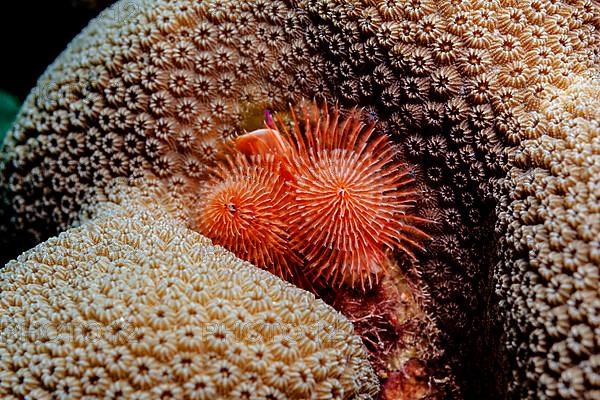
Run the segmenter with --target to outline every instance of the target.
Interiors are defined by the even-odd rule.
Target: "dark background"
[[[62,51],[66,46],[87,24],[96,15],[112,1],[106,0],[6,0],[1,2],[0,9],[0,89],[15,95],[22,101],[34,86],[38,78],[46,68]]]

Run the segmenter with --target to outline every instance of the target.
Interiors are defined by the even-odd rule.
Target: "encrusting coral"
[[[423,360],[427,360],[431,352],[436,351],[434,344],[430,342],[430,338],[435,336],[435,332],[427,332],[436,326],[426,319],[430,318],[422,309],[422,300],[417,297],[427,295],[414,290],[414,278],[408,279],[405,273],[395,261],[387,257],[384,266],[388,272],[376,288],[365,293],[359,289],[340,288],[331,294],[332,298],[325,298],[354,324],[355,331],[360,335],[367,348],[371,353],[371,362],[378,374],[390,377],[407,366],[407,362],[420,365],[426,372],[428,367],[423,365]],[[438,398],[434,395],[437,388],[429,371],[420,378],[426,388],[430,398]],[[386,383],[383,389],[389,389],[395,385]]]
[[[598,170],[598,80],[599,11],[597,2],[586,0],[501,0],[227,1],[211,2],[138,0],[136,12],[117,19],[119,3],[105,12],[80,35],[40,80],[7,139],[3,158],[4,238],[27,232],[33,243],[59,231],[79,218],[79,206],[88,202],[115,176],[139,177],[152,170],[173,192],[193,192],[223,143],[241,132],[263,127],[255,121],[265,108],[282,110],[302,97],[324,96],[345,106],[365,106],[365,116],[402,146],[406,161],[417,166],[423,195],[416,212],[440,223],[431,229],[432,244],[414,265],[428,294],[425,304],[440,332],[438,347],[445,350],[435,377],[446,376],[455,398],[460,396],[452,374],[467,395],[528,398],[595,398],[598,393],[598,343],[589,337],[598,336]],[[479,387],[479,382],[491,382],[492,387]]]
[[[4,268],[0,286],[0,394],[3,399],[99,398],[112,399],[170,398],[175,399],[363,399],[374,398],[378,390],[378,381],[367,359],[363,344],[347,319],[315,297],[239,259],[221,247],[213,246],[208,239],[188,229],[169,213],[169,201],[157,190],[120,189],[115,184],[107,198],[110,202],[95,208],[96,215],[80,227],[71,229],[25,253]]]

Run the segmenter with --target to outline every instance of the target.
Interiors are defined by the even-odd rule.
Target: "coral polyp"
[[[354,109],[343,120],[336,106],[330,113],[326,105],[319,107],[302,107],[300,119],[293,113],[294,127],[288,130],[280,119],[278,127],[292,150],[288,159],[294,179],[289,182],[294,204],[290,214],[290,231],[295,247],[305,258],[305,266],[318,276],[323,276],[330,285],[338,286],[344,283],[352,287],[370,287],[383,271],[383,261],[388,250],[398,249],[412,257],[414,249],[421,249],[423,241],[429,236],[416,226],[428,221],[410,213],[417,197],[417,192],[412,185],[414,181],[410,168],[398,159],[395,147],[387,136],[375,133],[373,125],[364,125],[360,111]]]
[[[200,191],[201,205],[197,215],[196,222],[201,233],[228,249],[241,258],[288,279],[292,276],[292,263],[297,265],[298,261],[290,249],[285,218],[288,212],[289,205],[284,181],[273,171],[279,169],[272,156],[258,157],[260,161],[253,165],[241,154],[236,154],[214,168],[210,177]]]

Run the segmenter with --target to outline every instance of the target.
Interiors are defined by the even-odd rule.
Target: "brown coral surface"
[[[361,341],[347,319],[315,297],[239,259],[221,247],[213,246],[208,239],[190,230],[170,215],[158,192],[139,193],[134,190],[112,191],[111,203],[101,207],[95,219],[52,238],[10,262],[0,273],[0,396],[4,399],[30,398],[181,399],[370,399],[378,393],[378,383]]]
[[[138,0],[135,13],[119,14],[119,3],[105,12],[78,37],[40,79],[5,144],[3,174],[5,233],[30,234],[30,244],[61,230],[79,218],[79,208],[116,176],[138,177],[151,170],[175,192],[193,191],[222,142],[248,129],[256,129],[264,108],[282,109],[300,98],[325,95],[347,106],[365,105],[367,114],[403,148],[405,159],[419,166],[424,195],[419,210],[439,222],[429,251],[417,254],[417,266],[427,291],[426,308],[435,318],[440,346],[446,350],[438,365],[444,377],[449,365],[467,397],[512,396],[526,398],[595,398],[598,394],[598,256],[599,216],[598,81],[599,5],[589,0],[525,0],[242,1]]]

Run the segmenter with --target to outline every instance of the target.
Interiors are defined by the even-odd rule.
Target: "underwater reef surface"
[[[0,287],[2,377],[0,381],[0,393],[3,398],[86,398],[179,398],[183,399],[246,398],[280,399],[293,398],[372,398],[379,390],[377,378],[368,360],[364,346],[348,320],[314,296],[244,262],[169,216],[161,190],[147,190],[142,193],[127,190],[114,192],[110,205],[104,206],[93,221],[69,230],[23,254],[17,261],[8,262],[3,272]],[[26,335],[9,335],[21,330],[26,323]]]
[[[400,152],[399,158],[412,166],[421,193],[414,212],[438,223],[426,230],[432,238],[412,262],[399,251],[395,261],[410,280],[423,305],[422,320],[428,321],[427,355],[416,357],[427,362],[430,382],[451,398],[595,398],[599,395],[598,286],[600,259],[599,79],[598,72],[600,13],[597,1],[504,0],[292,1],[224,1],[214,2],[142,0],[116,3],[88,26],[44,74],[28,98],[5,142],[2,169],[2,232],[4,252],[24,250],[96,214],[94,208],[115,178],[129,178],[130,185],[145,186],[151,174],[170,192],[182,198],[172,213],[193,230],[197,188],[230,141],[245,132],[260,128],[265,109],[284,112],[303,98],[324,98],[343,107],[364,107],[365,123],[374,123],[378,132],[388,134]]]

